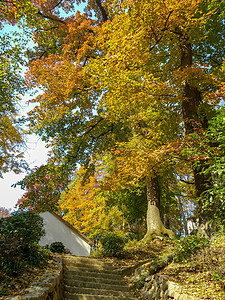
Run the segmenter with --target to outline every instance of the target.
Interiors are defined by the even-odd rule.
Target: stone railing
[[[24,291],[24,295],[15,296],[11,297],[7,297],[6,300],[26,300],[30,299],[41,300],[62,300],[64,299],[63,292],[63,271],[62,260],[61,258],[57,258],[58,267],[57,270],[52,271],[50,270],[46,270],[42,277],[32,283],[29,288],[28,288]]]
[[[188,295],[184,293],[182,286],[180,286],[173,282],[169,281],[167,277],[162,275],[151,275],[153,276],[148,276],[145,280],[145,284],[141,291],[143,297],[147,299],[164,300],[172,299],[177,300],[200,300],[201,298],[192,295]]]

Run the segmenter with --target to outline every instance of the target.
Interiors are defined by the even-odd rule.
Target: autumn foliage
[[[23,180],[17,183],[17,185],[20,185],[22,189],[27,190],[24,194],[18,201],[16,205],[20,210],[33,210],[37,212],[51,211],[57,211],[58,203],[61,193],[65,187],[68,183],[67,176],[62,176],[57,168],[53,168],[50,166],[43,166],[43,165],[38,168],[36,168],[29,173]]]
[[[89,235],[92,238],[99,234],[103,231],[107,229],[107,218],[105,210],[105,199],[99,195],[100,190],[99,177],[100,175],[96,173],[94,176],[90,176],[88,180],[84,182],[85,169],[81,167],[75,176],[74,180],[71,183],[66,191],[62,193],[60,201],[59,208],[63,213],[63,218],[70,223],[76,228],[82,232]]]
[[[26,23],[32,32],[35,45],[32,50],[27,51],[28,63],[26,78],[28,86],[39,89],[40,93],[29,102],[37,104],[29,113],[29,131],[40,135],[51,147],[49,162],[52,167],[51,173],[45,166],[35,170],[33,179],[25,185],[28,189],[21,202],[31,207],[57,209],[57,202],[62,191],[60,206],[65,218],[84,232],[88,232],[91,227],[99,228],[104,217],[106,204],[101,192],[102,186],[109,187],[111,192],[123,191],[144,182],[147,192],[148,213],[146,218],[148,232],[155,233],[154,224],[150,225],[153,211],[157,212],[159,228],[164,228],[162,220],[166,213],[171,216],[167,221],[167,227],[172,227],[173,219],[171,215],[177,207],[177,218],[181,220],[182,208],[188,198],[196,208],[195,212],[202,223],[208,222],[211,217],[216,215],[213,205],[206,205],[209,193],[218,182],[213,173],[210,151],[215,145],[208,141],[209,124],[218,113],[218,108],[224,100],[224,13],[221,7],[221,1],[190,0],[186,1],[136,0],[115,1],[107,0],[71,1],[37,1],[33,0],[22,8],[17,1],[6,1],[2,9],[2,14],[8,22],[19,22],[20,16],[25,15]],[[104,169],[103,183],[100,187],[96,165],[105,164]],[[72,177],[78,164],[82,166],[72,183],[66,188],[68,178]],[[81,179],[86,171],[91,175],[88,182]],[[75,11],[75,5],[81,5],[81,11],[85,7],[83,12]],[[67,175],[67,180],[61,178],[63,173]]]

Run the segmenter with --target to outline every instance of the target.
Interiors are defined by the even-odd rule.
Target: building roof
[[[93,241],[91,240],[83,234],[69,223],[60,216],[57,214],[53,212],[52,213],[53,215],[62,222],[73,231],[78,235],[90,245],[92,245],[90,246],[94,245]]]

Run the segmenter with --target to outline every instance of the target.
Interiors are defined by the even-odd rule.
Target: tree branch
[[[57,26],[53,26],[53,27],[45,29],[44,28],[40,29],[36,29],[35,32],[42,31],[47,31],[55,29],[56,29],[60,28]]]
[[[101,1],[99,0],[95,0],[95,1],[101,12],[103,19],[103,20],[105,23],[108,19],[108,15],[105,9],[102,5]]]
[[[105,135],[110,132],[112,133],[113,129],[113,124],[111,124],[110,128],[107,130],[101,133],[97,136],[92,136],[90,137],[94,140],[95,139],[97,139]]]
[[[190,184],[194,185],[195,183],[196,182],[191,182],[181,179],[179,179],[180,181],[186,183],[186,184]]]
[[[86,130],[88,131],[86,131],[80,136],[81,138],[81,140],[79,144],[78,145],[75,155],[71,155],[69,156],[67,161],[69,162],[70,161],[73,159],[75,159],[76,160],[78,156],[79,152],[81,149],[84,142],[85,136],[90,132],[97,126],[98,126],[99,123],[104,120],[104,118],[100,118],[94,125],[90,126],[91,127]],[[91,138],[93,138],[92,136]]]
[[[58,22],[64,24],[66,24],[66,22],[60,19],[57,19],[53,17],[45,15],[40,11],[38,11],[38,14],[42,17],[46,19],[47,19]]]
[[[54,6],[53,7],[51,10],[53,10],[63,2],[63,0],[61,0]]]
[[[39,57],[40,60],[47,52],[45,49]]]
[[[152,51],[159,43],[162,39],[163,37],[163,33],[159,38],[152,27],[151,28],[151,29],[155,38],[155,43],[154,45],[150,47],[150,51]],[[168,22],[170,17],[173,12],[173,11],[174,10],[170,11],[166,19],[163,29],[161,29],[161,32],[165,32],[166,31]]]

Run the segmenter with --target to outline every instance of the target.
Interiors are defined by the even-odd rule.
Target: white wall
[[[62,242],[67,249],[74,255],[85,256],[89,256],[90,254],[90,245],[81,237],[75,232],[71,229],[65,224],[52,214],[48,212],[45,212],[40,214],[44,221],[44,228],[46,233],[44,237],[43,236],[39,242],[39,246],[43,246],[51,244],[53,242]]]

